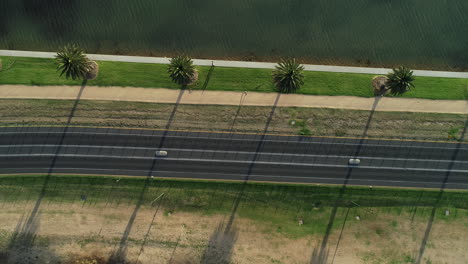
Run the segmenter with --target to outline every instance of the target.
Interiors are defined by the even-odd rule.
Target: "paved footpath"
[[[336,108],[341,109],[369,110],[374,109],[378,111],[423,112],[441,113],[468,114],[468,101],[462,100],[438,100],[380,97],[370,98],[347,96],[319,96],[292,94],[262,93],[254,92],[241,92],[186,90],[125,87],[111,87],[85,86],[80,100],[101,100],[147,102],[158,103],[172,103],[210,105],[236,105],[261,106],[272,106],[279,94],[277,106],[282,107]],[[0,85],[0,98],[29,99],[76,99],[81,86],[37,86],[15,85]]]
[[[313,65],[309,64],[304,64],[304,70],[309,71],[338,72],[347,73],[385,74],[391,71],[391,69],[385,68],[352,67],[342,66]],[[276,63],[260,62],[235,61],[217,60],[212,60],[194,59],[194,64],[201,66],[211,66],[213,64],[218,67],[258,68],[271,69],[275,67]],[[155,57],[131,56],[112,55],[92,54],[87,55],[91,60],[104,61],[116,61],[127,62],[146,63],[169,64],[169,58]],[[57,53],[53,52],[19,51],[17,50],[0,50],[0,56],[32,57],[47,58],[53,58]],[[414,75],[417,76],[441,77],[454,78],[468,78],[468,72],[431,71],[425,70],[414,70]]]

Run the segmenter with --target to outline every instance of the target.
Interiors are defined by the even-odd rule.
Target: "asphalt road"
[[[83,128],[45,128],[0,128],[0,173],[73,173],[125,175],[232,180],[246,180],[303,183],[318,183],[347,184],[373,186],[425,187],[433,188],[468,189],[468,144],[408,141],[378,140],[285,136],[266,136],[242,134],[195,132]],[[168,157],[158,158],[153,155],[156,150],[168,150]],[[347,162],[351,158],[358,158],[362,161],[359,166],[348,166]]]

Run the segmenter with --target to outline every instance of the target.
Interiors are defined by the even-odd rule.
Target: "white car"
[[[156,157],[166,157],[168,155],[167,151],[156,151],[155,154]]]
[[[359,165],[360,163],[360,159],[349,159],[348,164],[351,165]]]

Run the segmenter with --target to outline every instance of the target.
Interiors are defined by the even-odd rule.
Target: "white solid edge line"
[[[453,172],[468,173],[468,170],[458,170],[415,168],[391,167],[363,166],[336,165],[330,164],[317,164],[301,163],[279,162],[257,161],[228,160],[224,160],[212,159],[209,160],[205,159],[193,159],[183,158],[149,157],[127,156],[96,155],[56,154],[15,154],[7,155],[1,154],[0,157],[68,157],[91,158],[127,159],[158,160],[183,161],[210,162],[217,163],[239,163],[273,165],[301,166],[310,167],[321,167],[344,168],[370,169],[385,170],[421,171],[436,172]]]
[[[308,154],[281,153],[263,152],[255,153],[257,152],[239,151],[209,150],[199,149],[191,149],[169,148],[161,148],[161,150],[170,151],[190,152],[217,153],[239,154],[254,155],[288,156],[299,157],[308,157],[331,158],[341,158],[345,159],[356,158],[370,160],[384,160],[407,161],[437,162],[456,163],[468,163],[468,161],[448,160],[431,159],[399,158],[374,157],[362,156],[350,156],[330,155]],[[156,151],[160,148],[133,147],[115,146],[107,146],[85,145],[62,145],[40,144],[35,145],[33,144],[26,144],[24,145],[0,145],[0,148],[10,148],[33,147],[43,147],[50,148],[54,147],[67,148],[91,148],[114,149],[144,150],[149,150]],[[44,153],[35,153],[38,154],[46,154]]]
[[[204,172],[196,172],[193,174],[207,174],[231,176],[240,177],[245,177],[247,176],[252,177],[275,178],[284,178],[307,179],[311,179],[326,180],[337,181],[342,182],[346,180],[345,178],[329,178],[309,176],[305,177],[294,176],[274,175],[263,175],[253,174],[249,175],[245,174],[218,173]],[[367,179],[351,178],[347,181],[356,181],[379,182],[406,183],[411,183],[435,185],[443,185],[439,182],[421,182],[413,181],[391,180]],[[117,169],[81,168],[53,168],[59,170],[78,170],[101,171],[114,171]],[[50,168],[43,168],[40,167],[36,168],[3,168],[10,170],[24,169],[29,170],[50,170]],[[186,174],[189,172],[171,171],[159,171],[157,170],[150,173],[169,173],[182,174]],[[128,171],[143,172],[147,173],[147,170],[143,170],[127,169],[122,170],[118,169],[125,172]],[[447,184],[464,185],[468,185],[463,183],[445,183]],[[170,176],[164,176],[152,175],[156,177],[170,178]],[[192,179],[198,179],[197,177]],[[210,179],[209,177],[204,179]],[[293,183],[298,183],[296,182],[290,182]],[[118,174],[114,176],[119,176]]]
[[[448,149],[453,150],[457,149],[464,150],[468,150],[468,148],[463,148],[454,146],[454,148],[442,147],[421,146],[401,145],[365,144],[338,142],[314,142],[296,141],[276,140],[266,139],[262,140],[258,139],[227,138],[198,137],[184,136],[172,136],[141,134],[127,134],[113,133],[91,132],[68,132],[67,130],[66,134],[78,134],[101,135],[128,136],[158,137],[173,138],[196,139],[222,140],[231,141],[244,141],[267,142],[294,143],[295,144],[315,144],[338,145],[350,145],[354,146],[359,145],[365,146],[386,147],[412,148],[435,149]],[[65,132],[0,132],[0,136],[2,134],[62,134]],[[442,142],[433,142],[436,144],[449,144]],[[407,143],[408,141],[396,141],[394,142]],[[378,139],[362,139],[365,140],[370,140],[375,141]],[[354,139],[349,139],[343,138],[343,140],[352,140]],[[362,140],[357,138],[353,140]],[[409,141],[419,143],[421,143],[416,141]],[[200,132],[203,133],[210,133],[208,132]],[[195,132],[188,132],[191,133],[197,133]],[[267,135],[270,136],[275,136],[273,135]]]

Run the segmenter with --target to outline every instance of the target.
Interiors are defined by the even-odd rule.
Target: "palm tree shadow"
[[[220,223],[213,233],[210,238],[207,246],[203,255],[201,263],[204,264],[227,264],[231,263],[230,258],[231,260],[232,250],[237,238],[237,230],[227,226],[223,223]]]
[[[451,173],[456,160],[466,136],[468,123],[468,116],[465,120],[464,127],[462,131],[461,135],[453,153],[451,159],[451,161],[445,174],[442,182],[440,187],[438,196],[433,206],[425,231],[419,250],[417,259],[415,263],[420,264],[423,258],[429,236],[431,232],[436,212],[440,202],[442,200],[443,196],[449,177]]]
[[[37,235],[37,230],[39,225],[40,207],[47,192],[50,178],[54,171],[57,162],[73,117],[74,117],[77,108],[82,95],[87,83],[87,79],[83,80],[79,91],[77,97],[74,102],[70,113],[68,116],[66,124],[62,133],[57,143],[57,147],[55,151],[38,197],[29,215],[24,222],[23,218],[19,221],[15,230],[11,238],[8,243],[7,249],[5,253],[7,259],[11,259],[14,255],[15,251],[20,250],[23,252],[31,252],[34,246],[34,242]],[[48,256],[52,259],[52,255]]]
[[[237,230],[233,226],[236,214],[241,201],[244,195],[245,189],[254,168],[255,164],[264,145],[267,132],[276,110],[281,95],[279,92],[276,97],[262,133],[260,137],[259,142],[256,147],[254,155],[248,167],[243,181],[239,191],[234,200],[229,218],[226,224],[220,223],[210,238],[203,254],[201,264],[207,264],[230,263],[233,247],[236,241],[237,235]]]
[[[353,206],[351,205],[345,205],[342,200],[353,171],[353,167],[348,167],[347,171],[344,178],[343,184],[340,190],[337,198],[331,212],[325,232],[324,236],[321,241],[313,251],[311,257],[310,264],[324,264],[328,263],[329,251],[329,237],[335,221],[337,212],[340,206]],[[357,145],[356,149],[354,153],[354,158],[358,157],[361,152],[363,144],[367,137],[369,128],[378,104],[382,97],[378,96],[379,97],[375,97],[374,101],[362,135]],[[337,242],[334,255],[335,257],[341,238],[341,234]],[[343,232],[345,223],[343,225],[341,233]],[[348,214],[347,213],[345,220],[346,224]],[[349,207],[347,212],[349,213]]]
[[[310,262],[312,264],[326,264],[328,261],[329,254],[329,250],[320,250],[322,249],[317,247],[313,250]]]
[[[118,248],[112,253],[109,259],[108,263],[129,263],[127,257],[128,239],[138,213],[144,201],[144,196],[148,188],[152,181],[153,171],[157,170],[158,159],[154,158],[152,162],[148,171],[145,181],[141,190],[135,207],[131,215],[121,238],[119,244]],[[170,115],[166,124],[164,132],[158,145],[158,149],[164,148],[163,147],[170,127],[173,121],[179,105],[185,91],[187,90],[183,86],[180,91],[173,109]]]

